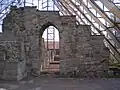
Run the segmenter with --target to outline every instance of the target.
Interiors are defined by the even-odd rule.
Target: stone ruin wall
[[[0,52],[1,50],[0,54],[1,58],[0,56],[0,73],[1,71],[0,75],[0,79],[13,80],[19,80],[26,76],[26,72],[25,68],[26,66],[26,62],[24,56],[24,52],[20,50],[23,50],[24,46],[21,42],[13,41],[4,41],[2,42],[1,40],[0,47]]]
[[[19,53],[23,55],[19,56],[18,61],[15,57],[13,60],[15,63],[17,60],[16,66],[17,64],[17,69],[15,66],[14,70],[21,69],[23,69],[20,71],[24,71],[28,72],[28,69],[26,69],[26,65],[28,65],[33,74],[38,76],[40,73],[41,64],[43,63],[43,59],[42,55],[44,55],[42,51],[42,46],[41,42],[43,33],[46,28],[51,25],[55,26],[59,31],[60,39],[60,73],[66,75],[72,75],[90,77],[98,77],[105,76],[106,73],[108,69],[108,64],[109,52],[105,47],[104,43],[103,42],[104,36],[91,36],[90,31],[91,31],[90,26],[86,25],[81,25],[77,26],[76,23],[76,17],[74,16],[61,16],[60,17],[59,12],[53,11],[40,11],[36,9],[36,7],[24,7],[19,8],[15,7],[11,7],[11,12],[5,17],[3,27],[3,32],[4,32],[0,37],[1,38],[0,42],[4,42],[8,41],[15,42],[13,41],[19,42],[24,44],[21,46],[25,48],[20,48]],[[24,58],[23,63],[25,63],[23,67],[24,68],[18,67],[20,63],[21,63],[20,58]],[[4,69],[4,73],[9,70]],[[5,59],[5,65],[7,60],[8,59]],[[3,45],[4,48],[7,45]],[[12,56],[14,55],[10,55],[10,59]],[[7,68],[10,65],[6,65]],[[21,75],[21,79],[23,76],[25,75]],[[2,53],[2,51],[4,50],[0,49]],[[17,75],[16,76],[16,77],[20,75],[21,74]],[[11,46],[12,47],[15,45]],[[4,74],[2,75],[5,76]]]
[[[90,26],[84,25],[79,25],[77,28],[71,25],[67,27],[70,27],[71,29],[71,34],[69,31],[67,36],[67,34],[63,36],[66,36],[63,44],[62,44],[64,49],[63,49],[64,51],[62,52],[64,57],[64,59],[60,61],[60,69],[61,73],[64,73],[65,75],[72,76],[86,77],[90,78],[95,77],[101,77],[106,75],[108,68],[108,62],[109,54],[108,50],[105,46],[103,42],[104,38],[104,36],[92,36],[90,33]]]

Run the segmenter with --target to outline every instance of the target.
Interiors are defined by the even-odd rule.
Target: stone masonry
[[[34,75],[39,76],[40,74],[41,67],[44,61],[44,59],[42,55],[45,55],[42,48],[43,48],[42,41],[42,35],[44,31],[47,27],[52,26],[56,27],[59,31],[60,43],[60,74],[73,76],[88,77],[104,77],[107,72],[108,68],[109,51],[106,48],[103,42],[104,38],[104,36],[92,36],[91,33],[91,29],[89,25],[76,25],[76,17],[74,16],[60,16],[58,11],[40,11],[35,8],[37,7],[29,7],[25,6],[27,7],[21,7],[19,8],[15,7],[11,7],[11,11],[10,12],[6,17],[3,22],[3,34],[1,34],[0,38],[0,66],[0,76],[1,78],[10,80],[12,76],[13,81],[16,77],[20,77],[15,80],[19,80],[23,78],[26,74],[26,72],[32,72]],[[29,69],[26,68],[29,66]]]

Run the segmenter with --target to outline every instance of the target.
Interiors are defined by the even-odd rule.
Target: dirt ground
[[[120,78],[115,78],[117,79],[112,78],[100,79],[87,79],[73,78],[57,77],[46,75],[47,76],[33,77],[26,78],[22,80],[17,82],[18,81],[5,81],[1,80],[0,83],[0,90],[120,90]]]

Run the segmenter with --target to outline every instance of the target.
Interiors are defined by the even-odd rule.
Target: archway
[[[41,34],[42,36],[42,40],[41,45],[42,49],[41,47],[42,52],[42,56],[45,56],[41,59],[44,59],[42,64],[41,65],[41,72],[52,73],[59,72],[60,55],[58,54],[60,54],[59,41],[59,32],[57,28],[52,24],[49,22],[47,24],[43,25],[42,29],[43,33]]]

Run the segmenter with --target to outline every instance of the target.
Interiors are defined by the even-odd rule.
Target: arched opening
[[[59,72],[59,65],[60,61],[58,60],[60,60],[59,53],[60,55],[59,40],[59,32],[57,28],[53,25],[50,23],[46,23],[48,24],[43,25],[42,30],[43,32],[41,36],[42,36],[42,46],[43,48],[44,46],[44,51],[42,47],[42,55],[43,53],[44,55],[43,59],[44,58],[42,65],[42,70],[40,71],[44,72],[51,73]]]

